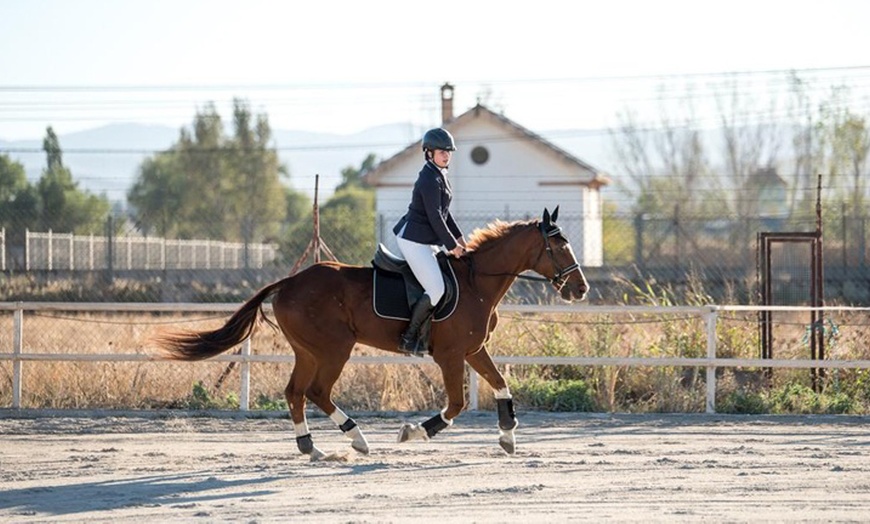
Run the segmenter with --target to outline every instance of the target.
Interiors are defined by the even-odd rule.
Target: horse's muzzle
[[[585,298],[588,291],[588,284],[584,277],[583,278],[582,273],[580,278],[574,278],[570,279],[564,284],[560,290],[560,295],[562,299],[570,302],[577,301],[581,301]]]

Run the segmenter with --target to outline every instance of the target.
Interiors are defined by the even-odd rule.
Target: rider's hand
[[[454,257],[458,258],[463,255],[466,251],[464,247],[460,245],[456,245],[453,249],[448,252]]]

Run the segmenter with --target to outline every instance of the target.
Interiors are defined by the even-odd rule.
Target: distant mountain
[[[137,175],[137,170],[144,159],[172,146],[178,139],[179,129],[165,126],[129,123],[110,125],[58,136],[64,154],[64,161],[81,187],[95,194],[105,194],[111,201],[124,205],[128,191]],[[281,161],[290,168],[290,186],[313,197],[316,175],[320,174],[320,199],[327,199],[341,180],[340,171],[349,166],[358,167],[370,152],[382,159],[388,158],[420,138],[423,128],[407,123],[397,123],[370,128],[357,133],[345,135],[291,130],[273,130],[274,142]],[[573,155],[607,172],[610,161],[610,138],[605,131],[592,130],[581,132],[552,131],[539,134]],[[0,140],[0,153],[5,153],[25,166],[28,179],[36,181],[45,167],[45,158],[41,140],[9,141]]]
[[[81,188],[97,194],[104,194],[114,202],[125,202],[127,191],[135,177],[139,164],[154,152],[169,148],[177,138],[179,131],[170,127],[138,124],[114,124],[80,132],[59,135],[58,139],[64,154],[64,162]],[[37,181],[45,167],[45,154],[42,150],[42,140],[10,141],[0,141],[0,152],[8,152],[9,156],[23,164],[29,180]]]

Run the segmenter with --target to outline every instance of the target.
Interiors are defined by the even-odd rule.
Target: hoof
[[[369,447],[367,442],[364,437],[360,436],[360,438],[354,439],[352,443],[352,448],[356,451],[360,453],[365,455],[369,454]]]
[[[399,444],[411,440],[419,439],[424,440],[429,440],[425,430],[423,427],[416,424],[405,423],[400,429],[397,441]]]
[[[515,440],[515,436],[513,430],[506,431],[501,431],[499,438],[499,444],[503,450],[507,453],[511,455],[515,454],[516,444]]]
[[[317,447],[313,447],[312,451],[309,454],[309,458],[310,462],[318,462],[326,458],[328,456]]]
[[[345,436],[352,440],[352,448],[356,451],[363,454],[369,454],[369,446],[365,437],[358,427],[354,423],[353,427],[345,432]]]

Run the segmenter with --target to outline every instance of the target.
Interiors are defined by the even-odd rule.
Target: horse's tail
[[[262,303],[270,296],[280,289],[290,277],[286,277],[261,289],[250,299],[242,305],[222,327],[211,331],[199,332],[189,331],[162,335],[155,338],[161,349],[161,357],[165,359],[191,361],[207,359],[226,351],[242,342],[251,335],[260,318],[269,321],[265,316],[262,310]]]

